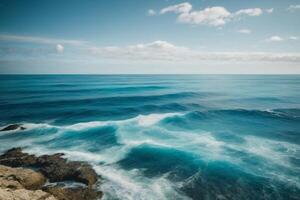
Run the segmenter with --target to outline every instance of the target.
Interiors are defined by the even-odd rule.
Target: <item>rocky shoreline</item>
[[[85,162],[75,161],[69,161],[61,156],[65,155],[61,153],[50,155],[37,156],[26,153],[23,152],[21,148],[14,148],[9,150],[0,156],[0,200],[71,200],[91,200],[102,199],[103,193],[95,188],[99,178],[97,174],[89,164]]]

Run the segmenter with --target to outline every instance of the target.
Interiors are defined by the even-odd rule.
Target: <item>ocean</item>
[[[0,154],[13,147],[23,147],[24,151],[38,155],[63,152],[69,160],[88,161],[102,178],[99,188],[104,191],[104,199],[137,200],[175,200],[179,199],[210,200],[255,200],[266,199],[275,200],[300,199],[300,75],[295,75],[0,75],[0,127],[13,123],[23,123],[27,130],[0,132]]]

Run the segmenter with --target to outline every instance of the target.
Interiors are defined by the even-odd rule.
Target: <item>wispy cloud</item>
[[[292,40],[299,40],[299,37],[295,36],[290,36],[289,39]]]
[[[197,63],[203,61],[236,61],[240,62],[247,61],[262,61],[275,62],[279,61],[288,62],[300,62],[300,53],[282,53],[260,52],[209,52],[201,51],[182,46],[178,46],[169,42],[159,40],[148,43],[143,43],[125,46],[98,46],[85,42],[73,40],[62,40],[60,39],[22,36],[0,35],[0,40],[11,41],[51,44],[49,48],[43,47],[4,47],[0,48],[0,55],[4,58],[14,58],[20,57],[30,59],[34,59],[39,57],[50,58],[54,56],[57,58],[61,58],[66,56],[70,59],[78,60],[79,59],[98,61],[102,59],[123,60],[127,60],[128,62],[137,61],[149,61],[178,62]],[[275,41],[281,41],[285,39],[278,36],[273,36],[268,39]],[[67,52],[65,52],[65,45],[75,45]],[[299,38],[295,36],[292,36],[286,39],[295,40]],[[251,30],[245,29],[239,30],[244,33],[247,33]]]
[[[260,61],[275,62],[279,61],[288,62],[300,62],[300,54],[296,53],[280,53],[258,52],[204,52],[195,50],[180,46],[175,45],[165,41],[156,41],[150,43],[140,44],[122,47],[117,46],[111,47],[94,47],[89,50],[92,55],[96,55],[98,57],[112,58],[117,59],[140,60],[149,60],[172,61],[194,62],[205,61]]]
[[[272,42],[280,42],[290,40],[297,40],[300,38],[296,36],[283,37],[275,35],[276,36],[272,36],[267,39],[267,41]]]
[[[184,47],[176,46],[172,44],[165,41],[153,41],[155,42],[148,43],[144,43],[122,47],[117,46],[103,47],[94,47],[89,49],[90,54],[106,57],[112,58],[129,59],[133,59],[137,60],[141,59],[152,60],[180,60],[188,51],[188,49]],[[177,56],[181,54],[181,55],[182,56],[178,57]]]
[[[264,10],[260,8],[252,8],[242,9],[235,12],[229,12],[226,8],[219,6],[213,7],[209,7],[202,10],[194,10],[191,4],[187,2],[178,4],[166,7],[160,10],[160,14],[165,14],[170,12],[178,14],[177,19],[178,22],[183,23],[199,25],[220,26],[224,25],[233,19],[239,18],[243,16],[251,16],[249,17],[259,16],[263,14]],[[267,9],[264,11],[268,13],[273,13],[273,8]]]
[[[272,36],[266,40],[269,40],[267,41],[274,42],[280,42],[284,40],[282,37],[278,36]]]
[[[18,35],[0,34],[0,41],[4,41],[19,42],[25,42],[43,44],[59,44],[78,45],[83,45],[87,44],[87,42],[79,40],[70,40],[58,39],[43,37],[25,36]]]
[[[165,8],[161,9],[160,14],[164,14],[168,12],[183,13],[189,13],[192,9],[192,5],[190,3],[186,2],[184,3],[183,3],[175,5],[169,6]]]
[[[296,5],[291,5],[286,9],[291,12],[297,11],[300,11],[300,4]]]
[[[152,9],[149,9],[147,12],[147,13],[149,16],[153,16],[156,15],[156,11]]]
[[[263,10],[260,8],[250,8],[246,9],[243,9],[239,10],[234,13],[230,14],[234,17],[243,15],[254,16],[259,16],[263,14]]]
[[[249,34],[253,32],[249,29],[241,29],[236,32],[238,32],[244,34]]]

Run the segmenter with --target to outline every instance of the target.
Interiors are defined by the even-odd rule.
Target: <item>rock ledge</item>
[[[8,199],[19,199],[12,196],[14,195],[23,194],[30,199],[65,200],[91,200],[100,199],[102,196],[102,192],[95,189],[95,184],[97,181],[97,175],[91,166],[85,162],[73,161],[69,161],[61,156],[65,155],[63,154],[44,155],[39,157],[22,152],[22,148],[14,148],[7,151],[7,152],[0,156],[0,195],[0,199],[6,199],[2,195],[6,195]],[[66,182],[80,183],[70,187]],[[34,198],[37,194],[42,195],[42,198]],[[20,190],[28,190],[26,194],[19,191]],[[45,185],[47,180],[50,184]]]

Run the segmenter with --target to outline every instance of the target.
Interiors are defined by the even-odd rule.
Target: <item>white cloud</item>
[[[58,44],[57,43],[56,48],[57,53],[63,53],[64,51],[64,46],[60,44]]]
[[[286,9],[289,11],[293,12],[299,10],[300,10],[300,4],[296,5],[291,5]]]
[[[194,11],[192,9],[192,5],[187,2],[179,4],[175,5],[174,5],[161,9],[160,14],[165,14],[170,12],[178,14],[177,19],[178,22],[191,24],[204,25],[217,26],[221,26],[225,24],[235,18],[238,18],[244,15],[254,17],[252,16],[257,16],[262,15],[263,11],[261,8],[254,8],[242,9],[232,13],[225,8],[219,6],[206,8],[202,10]],[[273,12],[273,8],[272,11],[270,10],[265,12],[267,12]]]
[[[56,39],[44,37],[23,36],[17,35],[12,35],[0,34],[0,41],[4,41],[21,42],[26,42],[42,44],[59,44],[78,45],[83,45],[87,43],[85,41],[75,40],[70,40]]]
[[[213,7],[209,8],[205,8],[204,10],[191,12],[189,13],[184,13],[180,15],[179,15],[178,19],[179,21],[184,23],[199,24],[204,24],[214,26],[219,26],[224,25],[228,20],[229,22],[230,15],[231,15],[229,11],[222,7]]]
[[[245,34],[250,34],[252,31],[249,29],[241,29],[237,31],[240,33]]]
[[[260,61],[275,62],[279,61],[288,62],[300,62],[300,53],[291,54],[293,53],[279,53],[257,52],[204,52],[190,49],[185,47],[179,46],[169,43],[165,41],[156,41],[150,43],[140,44],[121,47],[113,46],[115,47],[94,47],[88,50],[90,53],[98,58],[104,58],[123,59],[132,61],[135,60],[143,61],[145,60],[156,61],[160,61],[183,62],[188,63],[192,62],[196,63],[200,61]]]
[[[279,42],[285,40],[281,37],[279,36],[272,36],[266,40],[269,40],[267,41],[275,42]]]
[[[149,9],[147,13],[149,16],[153,16],[156,15],[156,11],[152,9]]]

